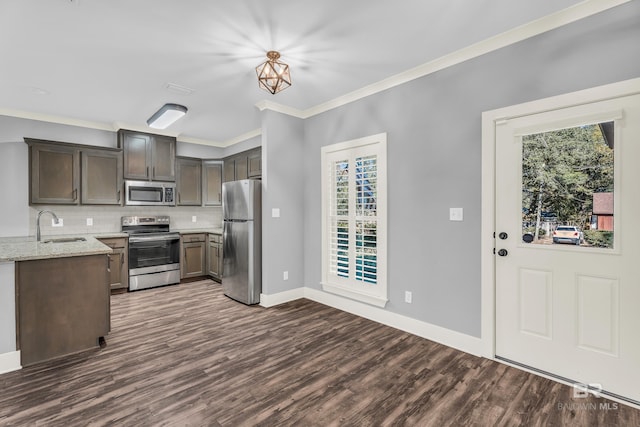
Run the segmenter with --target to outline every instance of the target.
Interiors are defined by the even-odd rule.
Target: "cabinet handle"
[[[111,273],[111,258],[108,254],[107,257],[107,272]]]
[[[76,201],[77,199],[77,189],[74,189],[73,194],[73,200]]]
[[[120,202],[121,198],[121,192],[119,189],[117,192],[117,201]]]
[[[121,254],[121,266],[124,266],[124,258],[125,260],[124,254]]]
[[[181,203],[181,194],[182,193],[178,192],[178,203]]]
[[[152,169],[152,173],[153,177],[157,176],[155,174],[155,165]]]
[[[146,171],[147,178],[148,177],[150,177],[149,170],[149,166],[147,166]]]
[[[184,250],[184,257],[185,271],[188,270],[187,254],[186,247]]]
[[[218,196],[218,202],[222,201],[221,200],[221,195],[219,191]]]

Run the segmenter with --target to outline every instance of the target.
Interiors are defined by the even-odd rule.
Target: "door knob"
[[[508,251],[505,249],[501,249],[498,251],[498,255],[503,257],[508,255]]]
[[[506,240],[508,238],[508,234],[505,232],[500,232],[498,236],[501,240]]]

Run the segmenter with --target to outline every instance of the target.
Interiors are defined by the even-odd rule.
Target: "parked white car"
[[[576,226],[558,226],[553,233],[553,243],[569,243],[577,245],[584,241],[584,235],[580,228]]]

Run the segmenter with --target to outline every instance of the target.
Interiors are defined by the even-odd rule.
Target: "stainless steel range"
[[[129,290],[131,291],[179,283],[180,279],[179,249],[180,243],[179,233],[170,231],[170,216],[123,216],[121,220],[121,229],[129,235]]]

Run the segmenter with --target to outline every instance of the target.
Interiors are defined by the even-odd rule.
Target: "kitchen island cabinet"
[[[110,330],[110,295],[108,279],[108,258],[103,254],[30,260],[16,262],[16,334],[22,367],[97,347]]]

